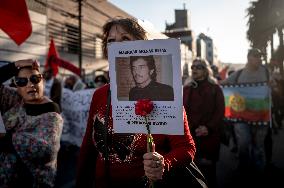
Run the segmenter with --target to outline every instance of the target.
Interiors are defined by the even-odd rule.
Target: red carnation
[[[150,114],[153,109],[154,108],[153,103],[151,100],[147,99],[140,99],[140,101],[139,99],[135,105],[135,114],[138,115],[145,116],[149,114]]]
[[[154,107],[153,102],[149,99],[139,99],[135,104],[135,114],[138,115],[143,116],[145,120],[147,131],[148,132],[147,137],[147,152],[155,152],[154,145],[154,140],[151,134],[151,133],[147,117],[147,115],[151,113]],[[152,181],[150,187],[154,188],[154,185]]]
[[[153,146],[154,142],[153,137],[152,137],[148,121],[147,116],[147,115],[151,113],[154,107],[153,102],[149,99],[141,99],[136,102],[138,103],[135,103],[135,114],[138,115],[143,116],[145,119],[146,126],[148,134],[147,135],[147,148],[148,152],[153,152],[154,150]]]

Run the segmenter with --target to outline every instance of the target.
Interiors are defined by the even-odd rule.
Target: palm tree
[[[247,24],[248,25],[247,36],[248,40],[251,42],[251,46],[256,47],[262,50],[266,54],[267,43],[270,41],[271,44],[273,44],[273,35],[277,32],[279,37],[279,41],[280,47],[277,49],[283,49],[283,39],[284,17],[284,0],[259,0],[257,1],[250,2],[250,6],[247,10],[247,17],[249,18]],[[283,65],[281,63],[280,69],[283,73]],[[280,58],[280,62],[283,62],[284,58]]]
[[[277,49],[274,53],[274,55],[276,58],[279,64],[277,65],[279,66],[281,75],[284,76],[283,66],[284,54],[283,36],[284,22],[284,1],[282,0],[273,0],[271,8],[272,11],[271,12],[272,16],[271,21],[273,23],[273,27],[276,28],[278,35],[279,41],[279,45]]]
[[[256,1],[249,3],[251,4],[249,8],[247,10],[247,16],[249,17],[247,25],[248,25],[247,37],[250,42],[252,47],[259,48],[266,55],[267,44],[269,40],[270,42],[271,36],[275,31],[275,29],[267,26],[271,23],[269,23],[269,18],[267,10],[266,12],[268,5],[268,1],[266,0],[258,0],[260,1]]]

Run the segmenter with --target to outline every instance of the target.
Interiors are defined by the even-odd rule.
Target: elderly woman
[[[88,122],[85,135],[81,146],[77,174],[77,187],[139,187],[145,187],[145,177],[152,182],[164,183],[165,176],[169,171],[193,160],[195,152],[195,145],[189,130],[184,111],[184,135],[153,135],[155,142],[155,152],[147,152],[146,139],[146,134],[119,134],[113,132],[113,123],[111,115],[111,111],[107,114],[107,104],[108,92],[110,85],[108,84],[95,91],[90,107]],[[103,26],[103,47],[104,55],[107,56],[107,44],[113,42],[117,42],[139,40],[145,40],[147,39],[145,30],[135,20],[127,18],[112,19]],[[108,132],[107,137],[113,140],[107,146],[109,153],[108,158],[104,149],[104,140],[102,136],[102,131]],[[102,124],[109,119],[109,124]],[[106,165],[109,160],[109,167]],[[97,121],[94,119],[98,116]]]
[[[213,74],[209,64],[206,60],[198,58],[193,61],[191,68],[192,70],[192,81],[188,85],[184,86],[183,101],[184,106],[187,113],[188,120],[192,134],[196,144],[196,156],[195,160],[197,165],[198,165],[208,181],[208,186],[213,188],[217,186],[216,177],[216,163],[218,159],[219,152],[220,146],[220,129],[223,122],[225,105],[224,107],[224,98],[222,90],[213,77]]]
[[[0,79],[1,83],[15,75],[14,82],[17,89],[7,87],[1,84],[0,89],[0,108],[3,121],[6,130],[6,134],[0,136],[0,187],[53,187],[56,171],[57,154],[60,146],[60,138],[62,129],[63,121],[59,113],[59,109],[57,104],[53,102],[43,95],[43,78],[39,70],[39,66],[37,62],[32,60],[21,60],[14,63],[10,63],[0,68]]]

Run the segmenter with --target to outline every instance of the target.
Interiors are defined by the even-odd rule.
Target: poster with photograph
[[[108,54],[111,89],[112,112],[114,131],[117,133],[147,133],[146,124],[144,118],[135,114],[135,103],[140,99],[150,99],[154,104],[154,109],[148,116],[148,122],[150,126],[150,130],[152,134],[159,134],[180,135],[184,135],[183,117],[182,94],[181,66],[180,49],[180,41],[176,39],[158,39],[154,40],[118,42],[113,42],[108,47]]]

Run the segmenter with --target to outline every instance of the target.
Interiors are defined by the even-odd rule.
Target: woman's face
[[[114,42],[131,41],[136,40],[136,38],[132,35],[126,31],[125,31],[123,27],[119,25],[113,25],[110,30],[109,33],[108,37],[107,38],[107,43]]]
[[[25,103],[34,104],[40,103],[43,98],[43,86],[44,88],[43,82],[43,78],[39,71],[37,70],[33,70],[28,68],[24,68],[20,70],[18,75],[15,79],[15,83],[17,87],[18,93],[22,96]]]
[[[192,78],[197,81],[199,80],[203,80],[205,79],[207,75],[207,71],[204,65],[199,61],[193,61],[191,68],[192,72]]]

